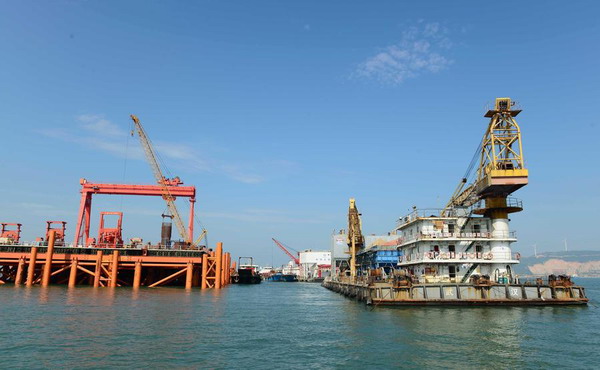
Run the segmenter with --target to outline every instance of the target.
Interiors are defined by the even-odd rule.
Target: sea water
[[[158,368],[163,367],[192,368],[387,368],[394,367],[417,368],[598,368],[600,364],[600,309],[596,306],[600,297],[600,279],[579,279],[592,301],[588,307],[412,307],[396,308],[370,307],[327,290],[318,284],[267,282],[257,285],[231,285],[219,291],[186,290],[177,288],[134,289],[128,288],[48,287],[0,286],[0,358],[2,366],[35,368],[112,367]]]

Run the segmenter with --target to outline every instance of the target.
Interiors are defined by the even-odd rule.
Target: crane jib
[[[174,204],[175,197],[171,195],[167,184],[170,180],[164,176],[156,157],[154,150],[137,116],[133,115],[130,116],[133,121],[147,160],[153,172],[155,179],[162,189],[163,193],[163,199],[165,200],[170,213],[174,220],[179,233],[184,240],[191,245],[192,241],[191,238],[186,229],[175,203]]]

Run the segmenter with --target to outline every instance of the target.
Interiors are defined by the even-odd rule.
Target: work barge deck
[[[586,297],[584,288],[559,279],[551,282],[540,281],[517,284],[494,284],[453,283],[417,284],[399,285],[392,281],[374,281],[367,279],[345,277],[325,280],[322,285],[326,288],[350,298],[364,302],[368,305],[383,306],[425,306],[429,305],[446,306],[531,306],[564,305],[585,305],[590,300]]]
[[[81,286],[106,287],[138,287],[181,286],[189,289],[196,287],[203,289],[214,288],[219,289],[230,283],[232,266],[230,253],[223,253],[222,243],[217,243],[215,250],[188,250],[154,249],[78,247],[44,246],[14,245],[0,245],[0,285],[7,283],[45,286],[57,284],[66,284],[70,287]]]

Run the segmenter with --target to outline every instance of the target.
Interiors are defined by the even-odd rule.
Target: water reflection
[[[49,295],[49,293],[52,288],[50,287],[44,287],[38,286],[40,287],[35,287],[38,291],[38,301],[40,304],[44,304],[48,303]]]

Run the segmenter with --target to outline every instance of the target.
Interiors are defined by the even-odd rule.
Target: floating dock
[[[562,279],[545,282],[537,282],[518,284],[487,284],[483,285],[452,283],[401,285],[392,281],[388,282],[377,282],[349,278],[345,279],[328,279],[322,284],[325,288],[364,302],[369,305],[400,306],[449,305],[474,306],[524,306],[547,305],[586,305],[589,300],[585,294],[585,289]]]
[[[223,253],[222,243],[218,243],[214,251],[155,249],[72,247],[55,247],[52,238],[47,246],[9,245],[0,245],[0,284],[7,283],[47,286],[51,284],[67,284],[70,288],[81,285],[97,287],[113,287],[126,286],[137,288],[142,286],[155,287],[168,285],[181,286],[189,289],[196,287],[203,289],[211,288],[220,289],[231,282],[231,258],[229,253]]]

